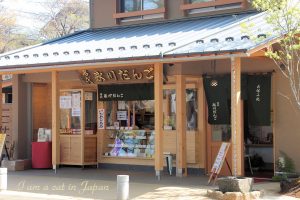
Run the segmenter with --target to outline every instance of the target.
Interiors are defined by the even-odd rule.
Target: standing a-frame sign
[[[209,180],[208,179],[208,184],[210,184],[213,179],[215,184],[216,179],[222,168],[224,161],[226,161],[226,163],[229,168],[229,169],[231,173],[231,169],[226,159],[226,156],[230,146],[230,143],[224,142],[223,142],[216,157],[216,158],[211,170],[211,174]]]
[[[2,158],[2,152],[5,145],[6,134],[0,133],[0,158]]]

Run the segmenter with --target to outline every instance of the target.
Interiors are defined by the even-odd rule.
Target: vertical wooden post
[[[201,149],[199,157],[200,157],[199,162],[200,160],[200,166],[201,168],[205,168],[207,171],[206,162],[206,131],[207,133],[206,121],[207,117],[206,116],[206,105],[204,89],[203,82],[203,78],[201,77],[198,82],[198,91],[197,89],[198,97],[198,125],[199,137],[199,141],[200,147],[196,147]]]
[[[180,176],[187,175],[186,154],[186,94],[185,77],[181,75],[176,75],[176,129],[177,135],[176,162],[176,176]]]
[[[3,128],[2,125],[3,127],[2,118],[3,108],[2,110],[3,106],[3,99],[2,94],[3,96],[2,91],[2,75],[0,75],[0,101],[1,99],[0,106],[0,124],[1,122],[0,127],[2,130],[1,131],[2,133]]]
[[[273,132],[273,142],[272,140],[273,148],[273,170],[275,176],[276,163],[277,153],[278,152],[280,151],[277,149],[276,132],[276,97],[276,83],[277,75],[276,73],[272,73],[271,80],[271,124]]]
[[[52,73],[52,162],[53,168],[56,172],[57,165],[59,165],[60,161],[60,151],[59,132],[60,126],[59,107],[59,76],[58,72],[54,71]]]
[[[159,63],[155,63],[157,64],[154,64],[154,87],[155,107],[155,167],[156,175],[160,180],[161,172],[163,169],[163,64]]]
[[[243,166],[243,158],[244,160],[243,151],[243,142],[244,144],[243,137],[243,118],[242,114],[243,112],[241,98],[241,59],[232,57],[231,60],[231,132],[232,138],[231,136],[232,146],[232,171],[234,176],[239,176],[243,175],[244,171]]]
[[[84,90],[80,90],[80,92],[81,98],[80,96],[81,101],[80,110],[81,108],[80,112],[81,124],[80,122],[81,132],[81,144],[80,142],[81,148],[81,165],[84,166],[84,161],[85,163],[84,159],[85,155],[84,157],[85,140],[85,119],[86,121],[85,116],[85,92]]]

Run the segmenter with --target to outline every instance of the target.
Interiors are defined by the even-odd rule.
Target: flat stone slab
[[[245,193],[239,192],[230,192],[222,193],[221,191],[215,190],[207,190],[207,197],[212,198],[210,199],[223,200],[254,200],[259,199],[263,196],[263,192],[261,191],[253,191]]]
[[[253,178],[239,177],[223,177],[217,179],[217,185],[219,186],[219,190],[224,193],[229,192],[240,192],[244,193],[251,192],[252,190],[253,182]]]

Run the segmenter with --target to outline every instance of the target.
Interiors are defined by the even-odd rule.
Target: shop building
[[[91,28],[41,44],[1,55],[0,74],[13,74],[12,84],[13,100],[12,130],[16,148],[15,158],[31,158],[31,142],[37,139],[38,128],[47,128],[52,130],[52,160],[53,168],[62,165],[136,166],[150,166],[159,176],[166,163],[164,158],[166,154],[176,155],[173,165],[179,177],[192,171],[200,173],[209,172],[222,142],[226,141],[231,143],[227,157],[232,173],[236,175],[244,175],[249,156],[258,155],[265,163],[264,167],[268,170],[274,171],[274,164],[279,155],[279,151],[284,151],[293,158],[299,172],[300,160],[295,149],[299,136],[295,130],[299,130],[299,113],[285,96],[292,98],[288,82],[270,59],[264,56],[267,47],[276,43],[276,36],[267,34],[271,28],[264,20],[265,14],[253,11],[245,0],[203,2],[174,0],[170,1],[112,1],[108,0],[96,1],[91,0],[90,4],[91,18]],[[257,40],[252,40],[249,33],[243,31],[242,24],[249,24]],[[224,165],[220,174],[229,174],[229,168]]]

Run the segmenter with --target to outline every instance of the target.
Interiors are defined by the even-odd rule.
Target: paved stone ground
[[[195,199],[204,200],[209,199],[205,196],[207,189],[215,188],[207,185],[207,176],[191,176],[180,178],[165,174],[160,181],[156,180],[154,173],[146,172],[134,172],[98,169],[86,169],[65,167],[67,168],[59,168],[56,175],[52,170],[31,170],[8,173],[8,190],[0,192],[0,200],[18,200],[22,199],[29,200],[42,200],[55,199],[59,200],[80,199],[103,199],[107,200],[116,199],[116,176],[120,174],[126,174],[130,176],[130,199],[158,199],[162,200],[167,199],[183,199],[191,200]],[[261,183],[255,185],[255,188],[266,191],[264,199],[294,199],[294,198],[278,195],[279,187],[279,183]]]

